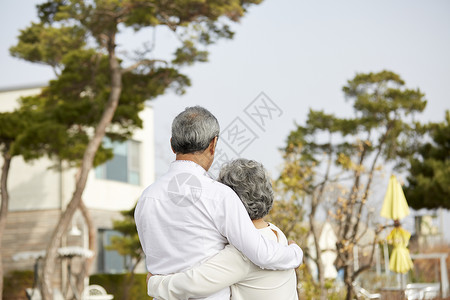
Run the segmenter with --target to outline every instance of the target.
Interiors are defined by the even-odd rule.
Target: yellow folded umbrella
[[[393,249],[389,261],[389,268],[394,272],[403,274],[408,272],[413,267],[413,263],[410,256],[410,253],[407,247],[411,234],[407,231],[400,227],[396,227],[390,233],[387,238],[388,243],[393,244]]]
[[[404,193],[401,186],[394,175],[391,175],[388,187],[380,214],[383,217],[394,220],[399,220],[410,214],[409,209]]]

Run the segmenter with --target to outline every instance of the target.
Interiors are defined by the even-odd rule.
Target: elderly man
[[[171,165],[168,172],[143,191],[136,207],[135,214],[136,224],[142,247],[146,256],[146,264],[148,271],[154,274],[168,274],[186,270],[197,265],[216,254],[229,242],[254,263],[262,268],[283,270],[295,268],[300,264],[302,257],[302,250],[295,244],[287,246],[279,244],[264,237],[253,225],[240,199],[232,189],[210,178],[207,173],[214,159],[214,155],[220,129],[216,118],[207,110],[199,106],[188,108],[177,116],[173,121],[171,143],[172,149],[176,155],[176,159]],[[230,288],[225,288],[204,299],[230,299]]]
[[[263,270],[252,263],[233,246],[227,245],[225,249],[199,266],[184,272],[170,275],[149,277],[148,294],[161,300],[172,300],[194,298],[211,294],[223,288],[231,285],[232,300],[271,300],[275,299],[290,300],[298,300],[296,275],[293,269],[282,271]],[[244,159],[237,159],[224,166],[219,175],[218,181],[232,188],[241,199],[254,225],[265,237],[287,246],[287,240],[284,234],[279,228],[263,219],[269,212],[273,203],[273,192],[270,179],[267,175],[262,164],[255,161]]]

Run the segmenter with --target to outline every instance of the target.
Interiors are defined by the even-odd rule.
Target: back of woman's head
[[[233,189],[242,201],[251,219],[254,220],[262,218],[268,214],[273,204],[273,191],[270,179],[262,164],[252,160],[242,159],[236,159],[223,166],[217,180]]]

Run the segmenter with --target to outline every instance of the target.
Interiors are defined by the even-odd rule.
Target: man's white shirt
[[[142,247],[146,256],[146,267],[153,274],[167,274],[184,271],[198,265],[224,248],[228,242],[233,245],[254,263],[264,268],[285,270],[295,268],[300,264],[302,257],[302,250],[296,245],[282,246],[263,237],[253,225],[243,205],[237,195],[228,187],[210,178],[202,167],[192,161],[176,161],[171,164],[169,171],[144,191],[140,198],[136,207],[135,218],[137,228]],[[224,289],[204,299],[229,299],[229,288]]]

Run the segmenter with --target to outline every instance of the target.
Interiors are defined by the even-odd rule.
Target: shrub
[[[33,284],[34,276],[34,272],[30,270],[23,271],[19,271],[15,270],[8,273],[4,278],[4,282],[3,299],[14,300],[27,300],[25,289],[27,288],[31,288]]]
[[[133,283],[129,291],[128,296],[124,296],[126,286],[129,279],[130,274],[127,273],[123,274],[95,274],[90,276],[90,284],[97,284],[105,288],[108,293],[114,295],[114,300],[148,300],[152,298],[147,295],[146,278],[146,274],[134,274],[135,278],[134,277]]]

